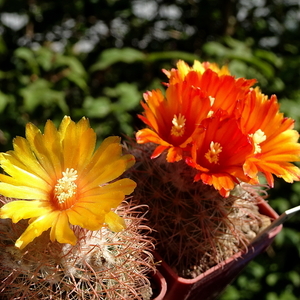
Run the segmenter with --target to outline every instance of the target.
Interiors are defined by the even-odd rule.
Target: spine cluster
[[[126,230],[115,233],[106,228],[95,231],[90,231],[79,227],[73,228],[78,240],[75,246],[49,241],[49,233],[45,232],[31,243],[23,251],[14,246],[15,241],[28,225],[26,219],[14,224],[8,219],[0,220],[0,292],[2,300],[21,299],[58,299],[77,300],[96,299],[100,300],[117,299],[131,299],[150,300],[152,295],[151,287],[147,275],[153,268],[153,261],[151,253],[153,246],[150,239],[146,235],[149,230],[147,226],[143,225],[144,218],[141,214],[142,207],[135,206],[131,203],[124,202],[118,209],[118,214],[123,217],[127,226]],[[10,200],[2,197],[2,204]]]
[[[153,234],[157,242],[157,251],[180,276],[188,278],[193,278],[245,248],[261,229],[270,223],[269,217],[260,215],[257,204],[264,199],[259,194],[259,188],[244,184],[237,186],[228,198],[222,197],[214,187],[193,181],[195,171],[182,161],[172,163],[168,163],[164,155],[156,159],[150,159],[149,153],[152,153],[154,145],[150,144],[133,146],[132,153],[137,159],[136,167],[127,172],[138,183],[133,196],[142,203],[149,205],[149,212],[146,216],[149,220],[149,226],[154,229]]]

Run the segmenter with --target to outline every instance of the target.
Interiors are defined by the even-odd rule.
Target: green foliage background
[[[144,91],[155,88],[162,88],[161,83],[166,80],[160,69],[174,67],[177,60],[183,59],[191,64],[194,59],[213,61],[228,65],[233,75],[256,79],[265,94],[276,93],[286,116],[296,119],[296,128],[300,130],[300,0],[179,0],[173,1],[151,0],[66,0],[62,1],[48,0],[0,0],[0,146],[2,152],[11,149],[12,138],[17,135],[24,136],[24,125],[30,121],[42,127],[47,119],[52,119],[58,124],[66,113],[76,120],[88,116],[100,140],[111,134],[132,136],[134,131],[142,126],[135,115],[142,110],[139,104]],[[270,250],[253,261],[221,297],[222,300],[247,299],[290,300],[300,299],[300,239],[298,215],[286,223]],[[278,213],[300,204],[300,183],[289,185],[277,179],[275,189],[271,190],[270,203]]]

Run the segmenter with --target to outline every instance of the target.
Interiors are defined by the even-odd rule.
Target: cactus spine
[[[238,185],[228,198],[224,198],[212,187],[199,182],[192,182],[196,171],[187,165],[183,161],[168,163],[164,154],[155,159],[149,159],[155,146],[151,143],[139,145],[133,143],[131,152],[136,158],[137,162],[134,168],[128,171],[128,175],[138,183],[133,196],[142,203],[149,205],[149,213],[147,217],[149,221],[149,226],[154,229],[153,234],[157,242],[157,251],[180,276],[188,278],[193,278],[226,259],[245,247],[249,242],[264,227],[270,223],[269,218],[260,214],[256,205],[263,200],[258,187],[247,185]]]
[[[1,299],[69,299],[98,299],[102,300],[121,299],[131,299],[150,300],[152,294],[151,287],[147,275],[153,268],[153,260],[150,252],[153,247],[150,239],[145,235],[149,228],[143,224],[143,215],[141,215],[141,207],[135,206],[131,203],[124,202],[118,209],[118,213],[124,218],[127,225],[126,229],[115,234],[106,228],[95,231],[91,231],[78,227],[74,229],[78,238],[78,243],[74,246],[49,241],[49,233],[46,232],[37,238],[24,249],[20,250],[13,245],[15,241],[28,225],[25,219],[14,225],[10,219],[0,220],[0,287]],[[2,205],[10,199],[2,198]]]

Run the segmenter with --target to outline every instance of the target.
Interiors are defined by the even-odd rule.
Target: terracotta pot
[[[187,279],[177,276],[165,261],[164,262],[158,254],[156,257],[159,261],[162,261],[159,270],[166,279],[167,283],[167,291],[166,296],[162,299],[167,300],[203,300],[214,299],[231,283],[250,261],[254,259],[259,254],[265,251],[267,247],[271,244],[276,235],[280,232],[283,225],[276,227],[267,235],[265,239],[253,243],[248,246],[248,250],[239,252],[230,258],[210,269],[193,279]],[[265,201],[259,205],[260,212],[274,219],[278,219],[278,215]]]

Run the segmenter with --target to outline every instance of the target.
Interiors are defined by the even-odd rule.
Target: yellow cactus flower
[[[45,231],[50,230],[50,239],[62,243],[76,244],[77,239],[72,228],[72,224],[91,230],[97,230],[106,225],[113,231],[121,231],[125,226],[124,220],[113,211],[136,186],[135,182],[127,178],[114,180],[135,163],[133,155],[122,155],[122,148],[119,137],[110,137],[104,140],[99,148],[95,151],[96,134],[85,117],[77,123],[73,122],[67,115],[62,121],[58,130],[54,125],[52,121],[48,120],[43,133],[32,123],[28,123],[26,127],[26,138],[16,137],[13,142],[14,150],[0,154],[0,164],[6,174],[0,174],[0,194],[17,199],[7,203],[0,210],[0,219],[11,218],[14,224],[23,219],[29,219],[28,227],[15,243],[18,248],[22,249]]]

